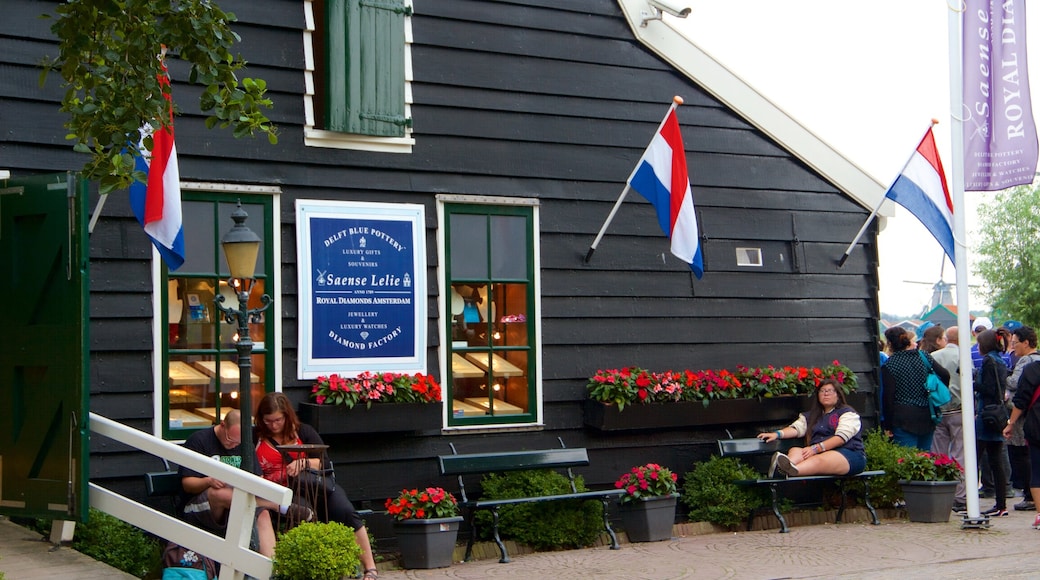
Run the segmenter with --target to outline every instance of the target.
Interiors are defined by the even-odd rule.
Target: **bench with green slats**
[[[604,527],[611,540],[611,549],[619,549],[618,541],[608,519],[608,501],[625,493],[622,489],[611,489],[592,491],[578,491],[572,468],[588,466],[590,462],[586,448],[566,448],[560,438],[561,448],[491,453],[458,454],[451,443],[452,455],[443,455],[438,457],[441,475],[457,475],[459,484],[460,507],[467,511],[470,528],[470,535],[464,560],[470,560],[476,535],[475,513],[482,509],[491,510],[493,521],[493,538],[501,553],[500,563],[506,563],[510,561],[504,544],[499,535],[499,508],[504,505],[570,500],[594,499],[602,501]],[[471,500],[466,493],[464,476],[538,469],[565,469],[571,488],[571,493],[506,499]]]

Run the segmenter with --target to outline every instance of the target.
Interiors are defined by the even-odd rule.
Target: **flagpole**
[[[591,245],[585,257],[584,262],[588,264],[599,243],[604,235],[606,230],[629,192],[631,188],[627,183],[624,189],[617,200],[598,233],[594,241]]]
[[[951,170],[954,234],[954,264],[956,275],[957,325],[960,339],[958,351],[961,386],[961,409],[964,458],[964,479],[967,513],[964,519],[978,521],[980,517],[976,444],[974,397],[972,376],[973,366],[970,350],[970,310],[968,294],[966,223],[964,212],[964,147],[963,120],[959,116],[963,111],[963,82],[962,21],[964,11],[948,8],[951,129]]]
[[[886,196],[883,196],[881,200],[873,210],[862,226],[838,263],[838,268],[843,267],[855,246],[861,238],[881,207],[887,199],[887,193],[905,170],[913,156],[911,155],[900,169],[895,178],[890,183],[889,189],[886,192]],[[927,133],[934,125],[938,124],[938,120],[932,119],[927,130],[922,137],[922,141]]]
[[[584,263],[589,263],[592,256],[622,203],[631,189],[629,184],[638,167],[638,162],[636,166],[633,170],[626,181],[626,185],[600,229],[594,241],[591,245],[584,259]],[[672,111],[684,102],[680,96],[676,95],[658,127],[654,134],[655,135],[659,134]]]
[[[880,201],[865,221],[856,235],[844,253],[842,257],[838,262],[838,268],[843,267],[850,255],[852,250],[861,238],[887,198],[883,196]]]

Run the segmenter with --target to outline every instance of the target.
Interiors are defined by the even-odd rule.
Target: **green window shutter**
[[[326,114],[327,128],[332,131],[376,136],[402,137],[411,121],[405,117],[404,95],[405,81],[404,55],[405,51],[404,20],[412,11],[400,0],[326,0],[327,87]]]

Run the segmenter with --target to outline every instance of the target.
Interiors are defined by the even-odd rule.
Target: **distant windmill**
[[[925,313],[940,305],[951,305],[955,303],[953,291],[956,286],[954,283],[949,283],[941,279],[935,283],[919,281],[904,280],[905,283],[932,285],[933,292],[928,305],[924,310]]]
[[[940,272],[939,281],[934,283],[918,281],[904,280],[905,283],[924,284],[932,285],[933,291],[929,304],[922,310],[922,315],[926,314],[939,305],[953,305],[955,301],[953,291],[956,287],[956,283],[949,283],[944,280],[944,273],[946,262],[946,258],[944,255],[940,268]]]

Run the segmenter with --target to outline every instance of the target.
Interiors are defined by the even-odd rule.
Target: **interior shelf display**
[[[450,308],[452,313],[451,336],[451,368],[453,408],[453,418],[461,418],[523,414],[529,411],[527,370],[528,344],[526,317],[526,284],[506,283],[456,283],[451,286]]]

